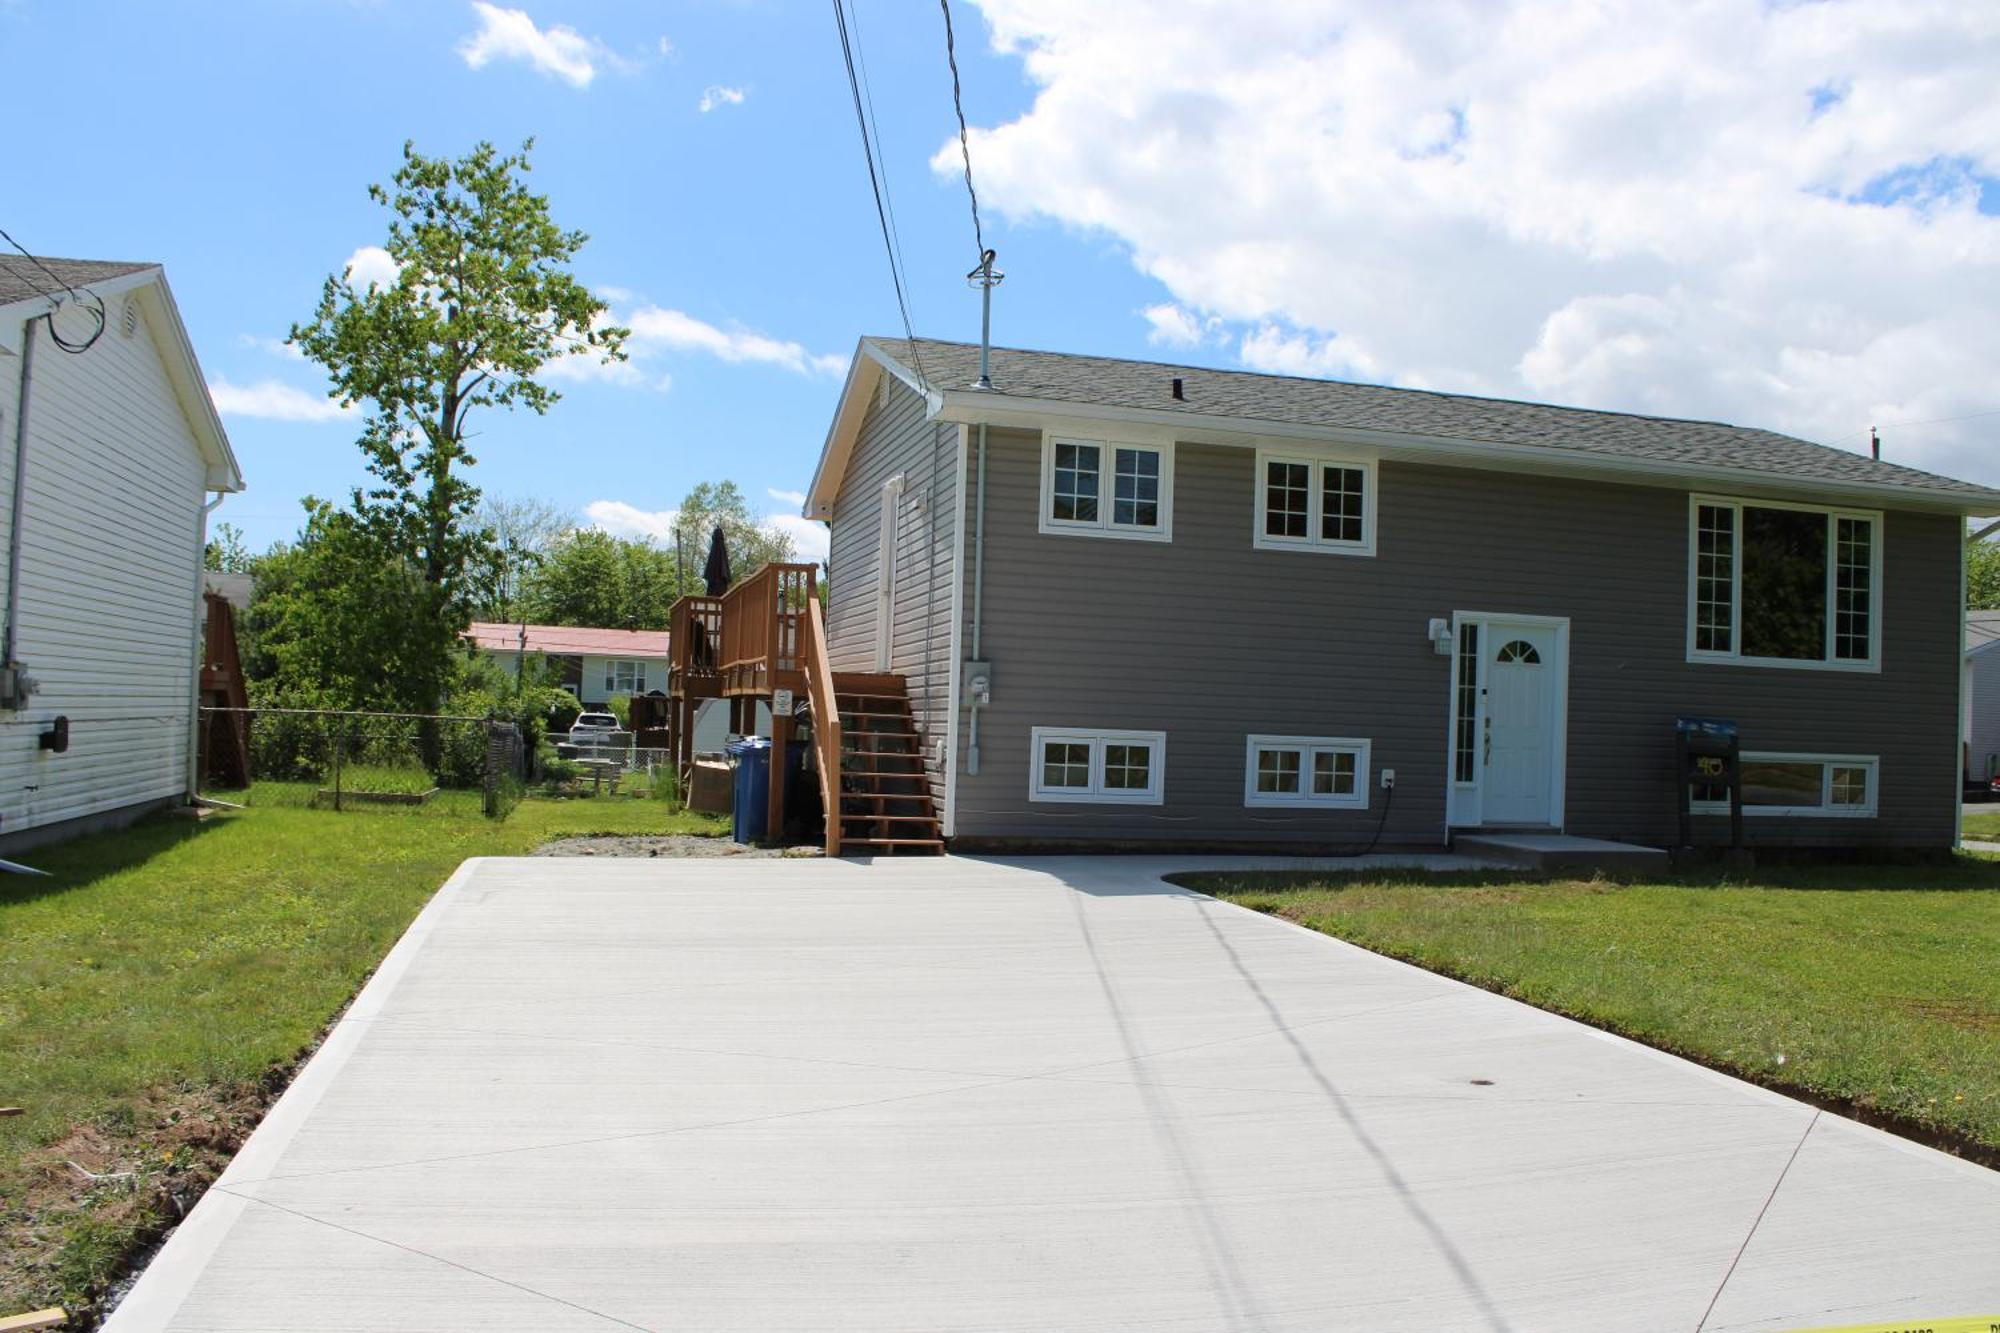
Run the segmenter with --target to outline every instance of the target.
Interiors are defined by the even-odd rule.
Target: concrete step
[[[1547,871],[1570,871],[1665,872],[1669,867],[1669,855],[1664,849],[1550,832],[1465,831],[1454,833],[1451,850],[1460,854],[1483,857],[1531,869]]]

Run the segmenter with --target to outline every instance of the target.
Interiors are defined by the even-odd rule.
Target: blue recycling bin
[[[767,737],[747,736],[728,743],[725,747],[734,767],[733,798],[733,839],[739,843],[749,844],[765,835],[771,777],[770,766],[772,743]]]

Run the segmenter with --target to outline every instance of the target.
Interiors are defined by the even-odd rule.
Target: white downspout
[[[987,487],[987,425],[982,422],[979,426],[974,532],[973,593],[970,661],[982,661],[981,640],[983,592],[983,569],[985,494]],[[980,762],[979,723],[980,704],[976,696],[969,705],[967,762],[966,770],[969,775],[978,775]]]
[[[224,501],[227,493],[218,491],[213,500],[200,504],[196,512],[193,585],[194,669],[190,689],[190,711],[188,717],[188,745],[185,770],[185,798],[191,804],[199,797],[199,779],[200,683],[206,648],[206,619],[203,592],[207,522],[210,514]]]
[[[13,471],[11,489],[7,587],[4,627],[0,627],[0,707],[17,708],[24,706],[27,696],[26,681],[17,659],[25,493],[25,479],[30,443],[29,409],[37,322],[46,317],[38,315],[23,322],[23,341],[16,408]]]

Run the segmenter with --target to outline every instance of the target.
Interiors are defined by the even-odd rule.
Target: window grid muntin
[[[1051,517],[1060,522],[1097,523],[1101,460],[1101,451],[1099,445],[1057,441],[1054,447]]]
[[[1159,527],[1161,454],[1155,449],[1120,446],[1114,448],[1114,495],[1112,521],[1115,526],[1155,528]]]
[[[1473,621],[1460,625],[1457,672],[1457,710],[1454,767],[1454,780],[1459,783],[1471,784],[1476,778],[1477,744],[1477,725],[1479,646],[1479,625]]]
[[[1358,755],[1355,751],[1346,749],[1316,749],[1312,752],[1313,764],[1313,795],[1325,797],[1350,797],[1356,794]]]
[[[1103,747],[1102,788],[1107,791],[1143,791],[1151,788],[1152,746],[1136,742],[1106,742]]]
[[[1846,516],[1835,516],[1834,602],[1834,659],[1846,661],[1868,661],[1872,655],[1872,621],[1873,521]]]
[[[1695,645],[1698,651],[1726,653],[1734,651],[1734,619],[1735,509],[1727,505],[1698,505],[1697,517]]]
[[[1087,791],[1091,786],[1091,747],[1088,743],[1060,740],[1049,740],[1042,743],[1042,785],[1047,789]]]
[[[1257,790],[1260,794],[1279,795],[1300,795],[1302,752],[1296,748],[1266,747],[1256,751],[1257,771]]]
[[[1345,544],[1360,544],[1365,538],[1365,471],[1359,467],[1325,464],[1320,469],[1321,491],[1321,541]]]
[[[1311,469],[1307,463],[1281,460],[1269,460],[1265,472],[1265,532],[1267,536],[1289,539],[1306,539],[1309,535],[1310,491]]]

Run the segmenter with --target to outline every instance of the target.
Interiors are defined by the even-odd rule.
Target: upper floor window
[[[1866,670],[1878,667],[1881,558],[1880,513],[1696,495],[1691,501],[1688,636],[1689,658],[1757,665]]]
[[[1376,470],[1373,462],[1260,449],[1257,454],[1257,503],[1254,545],[1262,549],[1309,549],[1348,554],[1373,555],[1375,547],[1374,527]]]
[[[609,660],[606,664],[605,688],[607,692],[615,694],[634,694],[643,692],[645,688],[644,663],[632,660]]]
[[[1070,533],[1154,540],[1171,539],[1172,444],[1154,445],[1053,436],[1045,436],[1040,530],[1045,533]]]

